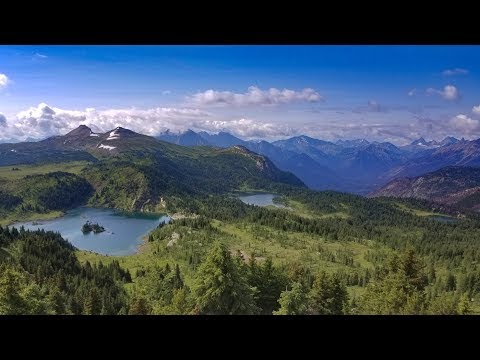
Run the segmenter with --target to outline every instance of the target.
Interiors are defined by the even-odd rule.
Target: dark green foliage
[[[22,198],[24,203],[39,207],[39,211],[54,210],[63,210],[77,206],[85,202],[92,193],[92,187],[83,179],[73,174],[62,172],[48,173],[50,174],[28,176],[20,180],[21,184],[19,186],[18,195]]]
[[[33,175],[27,176],[19,180],[12,184],[4,185],[11,190],[0,190],[0,213],[13,212],[19,213],[32,212],[46,212],[54,210],[65,210],[79,205],[85,203],[92,194],[93,190],[86,180],[73,174],[62,172],[56,172],[42,175]]]
[[[141,297],[135,297],[132,302],[130,306],[129,315],[149,315],[151,310],[145,298]]]
[[[82,227],[81,229],[84,234],[89,233],[93,231],[95,234],[100,233],[105,231],[105,228],[97,223],[92,224],[88,220]]]
[[[96,289],[97,288],[90,288],[90,289],[84,300],[84,309],[83,311],[84,315],[100,315],[102,307],[102,304],[98,293]]]
[[[131,280],[130,274],[122,269],[117,261],[113,261],[106,267],[102,263],[92,266],[87,262],[83,267],[78,261],[75,255],[73,246],[62,238],[58,233],[39,231],[34,232],[0,227],[0,247],[5,247],[10,255],[0,260],[0,267],[6,267],[6,271],[1,271],[0,292],[0,312],[9,313],[42,314],[46,313],[57,314],[117,314],[127,303],[127,295],[122,285]]]
[[[258,264],[253,256],[249,264],[248,279],[249,284],[256,289],[256,304],[261,310],[261,314],[272,314],[273,311],[279,309],[278,298],[287,285],[287,279],[285,274],[281,271],[273,266],[271,258],[267,258],[263,264]]]
[[[139,209],[145,209],[154,210],[162,197],[187,196],[196,196],[212,194],[223,194],[243,186],[268,189],[280,187],[282,183],[300,187],[305,186],[294,175],[280,171],[266,159],[261,158],[257,155],[229,149],[223,150],[179,149],[171,144],[155,143],[150,151],[140,158],[136,154],[127,151],[120,158],[106,159],[85,169],[82,174],[95,188],[96,193],[91,200],[93,204],[130,210]]]
[[[129,314],[184,314],[190,312],[192,308],[189,297],[189,290],[184,284],[180,268],[177,263],[173,268],[167,263],[165,267],[154,266],[145,271],[137,272],[137,276],[136,285],[131,304]]]
[[[309,293],[309,312],[313,314],[326,315],[336,315],[345,314],[348,303],[348,295],[346,286],[337,274],[331,275],[321,271],[317,276]]]
[[[302,315],[307,314],[308,310],[308,298],[304,288],[301,283],[295,282],[292,286],[291,290],[286,290],[282,292],[278,301],[280,305],[280,310],[272,312],[275,315]]]
[[[197,281],[195,289],[196,301],[198,311],[202,314],[253,314],[258,312],[254,299],[254,290],[250,287],[239,266],[232,258],[227,248],[218,241],[212,248],[198,270]]]
[[[11,195],[0,190],[0,211],[5,210],[11,210],[22,202],[21,198],[17,196]]]
[[[362,297],[360,307],[363,312],[369,314],[421,314],[425,312],[426,305],[425,296],[426,276],[422,273],[423,265],[411,249],[407,249],[400,259],[397,255],[392,256],[386,267],[377,273],[377,279],[367,285],[365,293]]]

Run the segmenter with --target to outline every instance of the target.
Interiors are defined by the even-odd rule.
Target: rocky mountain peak
[[[86,137],[91,135],[92,131],[88,126],[84,125],[80,125],[80,126],[66,134],[65,136],[72,137]]]

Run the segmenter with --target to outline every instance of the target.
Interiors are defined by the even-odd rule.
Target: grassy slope
[[[417,209],[410,207],[405,204],[400,203],[396,203],[397,206],[402,210],[413,214],[417,216],[435,216],[450,217],[449,215],[437,212],[425,210]]]
[[[0,166],[0,180],[17,180],[29,175],[46,174],[52,172],[60,171],[65,172],[76,174],[76,175],[80,174],[81,170],[88,166],[90,162],[84,161],[74,161],[72,162],[68,162],[51,164],[35,165],[26,165],[4,166]],[[12,168],[17,168],[21,170],[16,171],[12,171]]]
[[[48,220],[60,217],[64,214],[62,211],[51,211],[43,213],[32,212],[18,213],[12,213],[5,216],[0,217],[0,225],[3,226],[10,225],[18,222],[22,222],[42,220]]]
[[[0,189],[3,188],[9,192],[14,192],[19,183],[19,181],[27,176],[48,174],[56,171],[60,171],[79,175],[83,169],[90,165],[90,163],[86,161],[71,161],[73,162],[56,163],[37,165],[26,165],[4,166],[0,167]],[[31,211],[21,212],[16,211],[3,214],[0,218],[0,225],[5,226],[13,223],[26,221],[45,220],[52,219],[63,215],[63,211],[53,210],[54,211],[40,212]],[[20,170],[12,171],[12,168],[17,168]]]
[[[328,241],[320,236],[290,231],[282,232],[266,226],[253,225],[247,223],[212,220],[211,223],[216,233],[186,227],[178,229],[168,225],[162,229],[162,236],[153,242],[145,242],[141,253],[117,258],[121,265],[129,269],[135,284],[136,271],[157,265],[164,266],[167,262],[171,265],[178,263],[186,282],[189,286],[194,283],[195,269],[188,261],[188,248],[192,246],[206,250],[213,239],[217,238],[228,245],[232,253],[236,254],[241,253],[247,260],[253,255],[259,262],[270,256],[276,265],[282,265],[298,262],[308,267],[314,272],[321,270],[329,272],[361,273],[367,269],[373,269],[374,265],[368,254],[390,254],[395,250],[369,240],[359,242],[333,241]],[[340,202],[340,207],[345,210],[331,213],[327,212],[312,211],[303,203],[287,199],[288,204],[292,211],[306,218],[340,217],[346,218],[350,216],[349,207]],[[81,262],[89,261],[94,262],[109,262],[116,257],[103,256],[79,250],[77,254]],[[417,216],[443,215],[398,203],[400,208]],[[364,292],[365,288],[357,286],[348,286],[350,297],[358,297]],[[404,234],[405,229],[390,227],[389,232],[395,237],[401,239]],[[177,243],[171,247],[166,246],[175,231],[180,235]],[[442,266],[436,267],[437,276],[446,276],[448,270]],[[477,301],[472,304],[474,313],[480,313],[480,305]],[[346,265],[344,261],[345,256],[353,259],[353,264]],[[411,235],[422,236],[418,230],[412,229]]]
[[[267,257],[271,257],[275,265],[284,265],[297,262],[302,263],[315,272],[321,270],[332,272],[341,271],[350,272],[360,271],[373,268],[373,264],[366,259],[367,252],[379,248],[388,253],[392,250],[369,241],[363,243],[353,242],[330,242],[318,236],[297,232],[281,232],[265,226],[261,226],[244,223],[232,223],[213,219],[211,223],[218,233],[215,237],[227,244],[233,253],[241,252],[247,260],[253,255],[260,262]],[[87,260],[91,263],[107,263],[115,259],[119,261],[121,266],[129,269],[135,284],[136,271],[158,265],[163,266],[167,263],[171,264],[178,263],[185,278],[185,282],[190,286],[193,282],[195,270],[189,263],[184,251],[191,246],[198,246],[208,248],[212,235],[206,231],[187,228],[170,230],[168,224],[163,230],[164,238],[153,242],[145,242],[139,253],[133,255],[117,257],[101,255],[86,251],[78,251],[77,255],[82,264]],[[308,211],[307,217],[331,217],[337,215],[345,218],[348,213],[328,214],[317,214]],[[173,232],[178,232],[180,236],[178,243],[171,247],[166,246]],[[357,286],[349,286],[350,295],[358,296],[365,290]],[[302,215],[307,212],[306,207],[298,202],[293,210]],[[345,255],[353,258],[353,265],[345,265],[341,259]]]

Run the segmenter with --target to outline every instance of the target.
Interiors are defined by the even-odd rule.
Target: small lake
[[[278,196],[278,195],[266,193],[241,193],[238,197],[241,201],[247,204],[261,206],[265,206],[272,205],[279,208],[286,208],[284,205],[275,203],[273,201],[274,198]]]
[[[437,215],[431,215],[433,216],[428,216],[432,219],[439,222],[444,223],[454,223],[458,222],[458,219],[453,217]]]
[[[13,225],[18,228],[22,225],[27,229],[32,230],[43,229],[58,232],[66,239],[76,247],[83,250],[88,250],[102,254],[113,255],[126,255],[135,253],[139,245],[143,242],[142,238],[155,228],[162,222],[167,222],[171,219],[167,216],[152,215],[141,213],[128,213],[116,210],[110,209],[79,207],[66,212],[65,216],[56,219],[43,221],[17,223]],[[81,230],[82,226],[87,221],[97,223],[105,228],[104,232],[96,234],[92,232],[88,234],[83,234]]]

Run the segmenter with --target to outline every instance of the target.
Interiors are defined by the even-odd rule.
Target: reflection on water
[[[167,222],[171,219],[167,216],[162,216],[140,213],[127,213],[111,209],[79,207],[68,211],[64,217],[46,221],[26,222],[14,224],[15,228],[23,225],[26,229],[35,230],[39,228],[49,231],[53,231],[60,232],[61,235],[79,249],[92,251],[103,254],[114,255],[125,255],[135,253],[137,248],[142,242],[142,238],[162,222]],[[106,231],[98,234],[91,233],[87,234],[83,234],[81,230],[82,226],[86,221],[97,223],[105,228]]]
[[[284,205],[276,203],[273,202],[273,199],[278,196],[274,194],[264,193],[246,193],[239,196],[240,200],[247,204],[261,206],[265,206],[272,205],[281,208],[286,208]]]

